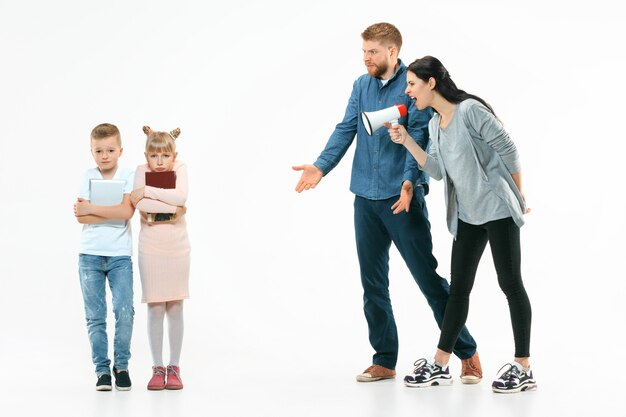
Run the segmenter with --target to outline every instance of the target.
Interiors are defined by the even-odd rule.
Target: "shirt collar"
[[[385,85],[389,85],[391,83],[397,78],[398,78],[399,74],[404,72],[405,68],[406,68],[403,62],[402,62],[399,58],[397,62],[398,64],[398,68],[391,78],[388,81]],[[379,86],[382,85],[382,81],[379,79],[377,79]]]

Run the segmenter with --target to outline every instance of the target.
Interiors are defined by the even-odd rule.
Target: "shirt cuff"
[[[331,169],[331,164],[321,159],[318,159],[312,164],[321,170],[324,177]]]

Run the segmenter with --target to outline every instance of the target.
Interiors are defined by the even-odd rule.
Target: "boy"
[[[134,170],[118,167],[118,160],[122,153],[120,132],[116,126],[106,123],[96,126],[91,133],[91,152],[97,165],[82,174],[79,196],[74,205],[74,213],[78,222],[84,225],[81,234],[79,257],[79,274],[84,303],[88,333],[92,354],[92,358],[97,376],[96,391],[110,391],[112,387],[106,323],[107,308],[105,286],[108,277],[115,319],[114,360],[113,371],[116,389],[126,391],[132,389],[128,369],[128,361],[130,357],[130,345],[134,315],[133,301],[132,242],[130,222],[135,210],[130,201],[134,178]],[[90,179],[118,179],[125,180],[123,202],[109,207],[90,204]],[[100,224],[111,219],[125,219],[123,226]]]

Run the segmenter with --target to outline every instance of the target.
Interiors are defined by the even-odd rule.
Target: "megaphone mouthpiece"
[[[390,107],[378,111],[370,112],[362,112],[362,121],[367,132],[371,136],[372,134],[386,123],[396,124],[399,118],[406,116],[407,112],[407,107],[403,104],[397,104]]]

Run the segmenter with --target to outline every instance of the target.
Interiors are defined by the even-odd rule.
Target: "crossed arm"
[[[121,204],[112,206],[100,206],[91,204],[89,200],[78,198],[74,205],[74,214],[77,220],[81,224],[95,224],[112,219],[121,219],[128,220],[132,218],[135,209],[131,203],[130,194],[125,194]]]
[[[146,167],[140,167],[136,172],[134,189],[130,196],[131,204],[144,215],[143,213],[171,213],[176,215],[169,221],[159,221],[159,224],[176,222],[180,217],[186,213],[187,186],[187,168],[183,165],[176,171],[177,177],[175,189],[162,189],[145,185],[145,177]]]

